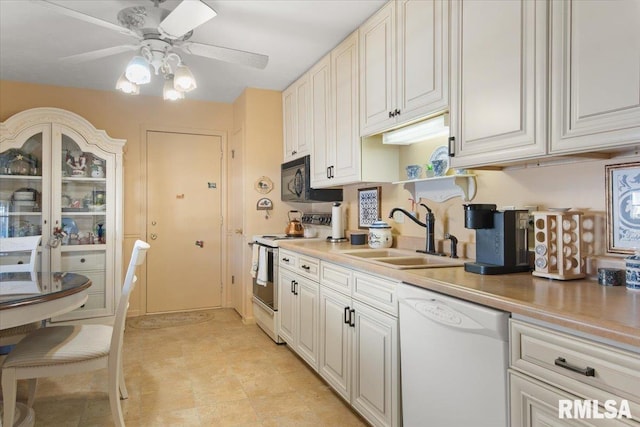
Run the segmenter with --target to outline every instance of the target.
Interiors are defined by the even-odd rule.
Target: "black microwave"
[[[342,189],[313,189],[310,185],[310,156],[309,155],[281,164],[281,200],[287,202],[334,202],[343,200],[343,193]]]

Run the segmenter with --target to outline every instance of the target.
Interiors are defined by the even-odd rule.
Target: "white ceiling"
[[[246,87],[282,90],[315,63],[384,4],[387,0],[203,0],[217,11],[219,15],[194,30],[192,41],[269,55],[267,68],[260,70],[181,53],[196,77],[198,88],[187,94],[187,98],[230,103],[234,101]],[[0,0],[0,79],[113,91],[116,81],[134,53],[127,52],[92,61],[76,64],[60,61],[62,57],[113,46],[136,43],[136,39],[105,28],[60,14],[33,1],[17,0]],[[152,6],[152,0],[51,0],[68,8],[117,24],[117,12],[124,8],[137,5]],[[141,88],[141,95],[161,96],[162,76],[153,76],[151,83]],[[168,0],[160,6],[171,11],[181,0]]]

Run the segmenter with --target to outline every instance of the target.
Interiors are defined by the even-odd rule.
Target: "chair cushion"
[[[28,335],[16,345],[6,358],[2,367],[29,367],[82,361],[108,356],[113,327],[105,325],[71,325],[69,326],[53,326],[39,329]]]

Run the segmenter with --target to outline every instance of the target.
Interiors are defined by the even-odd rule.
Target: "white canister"
[[[625,258],[626,270],[626,285],[627,289],[636,290],[640,290],[640,250],[633,255]]]
[[[391,226],[385,222],[380,220],[377,220],[370,225],[369,230],[369,235],[368,240],[370,248],[388,248],[392,246],[392,239]]]

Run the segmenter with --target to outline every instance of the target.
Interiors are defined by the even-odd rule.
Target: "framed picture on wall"
[[[640,250],[640,162],[606,165],[605,167],[607,222],[607,251],[611,253],[632,253],[636,250]]]
[[[358,227],[361,229],[366,229],[375,221],[380,218],[381,206],[381,187],[372,187],[368,188],[358,189]]]

